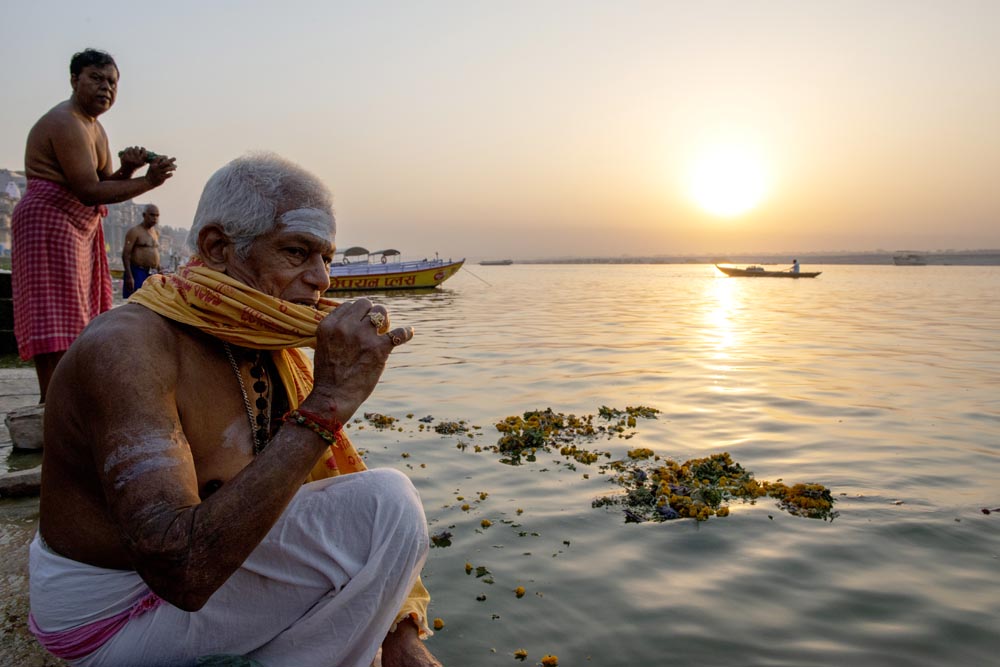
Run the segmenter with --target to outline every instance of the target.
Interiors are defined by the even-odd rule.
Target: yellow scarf
[[[286,391],[291,409],[295,409],[313,388],[312,362],[298,347],[315,347],[318,323],[340,303],[322,297],[317,310],[264,294],[222,273],[209,269],[198,257],[194,257],[174,274],[158,274],[150,276],[128,301],[142,305],[168,319],[194,327],[223,341],[249,348],[271,350],[274,363]],[[335,446],[331,446],[311,471],[307,482],[366,469],[364,461],[344,433]],[[408,616],[415,622],[422,636],[433,634],[427,623],[427,610],[430,597],[419,578],[399,612],[396,623]]]
[[[168,319],[194,327],[223,341],[249,348],[272,351],[272,358],[286,392],[291,409],[295,409],[310,392],[313,384],[311,360],[298,348],[306,346],[315,348],[317,326],[322,319],[339,305],[335,300],[322,299],[318,310],[289,302],[262,293],[224,274],[208,268],[196,257],[174,274],[158,274],[150,276],[128,301],[144,306]],[[309,474],[308,481],[364,470],[366,466],[345,433],[336,446],[331,446]]]

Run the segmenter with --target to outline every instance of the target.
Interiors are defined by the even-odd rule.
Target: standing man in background
[[[152,204],[147,204],[142,213],[143,222],[129,229],[125,237],[122,255],[124,271],[122,296],[126,299],[135,291],[140,288],[145,280],[151,273],[160,269],[159,239],[159,233],[155,228],[159,220],[159,208]]]
[[[72,95],[40,117],[29,133],[25,152],[26,193],[15,208],[12,219],[12,273],[15,334],[22,359],[34,359],[40,390],[40,402],[44,402],[50,378],[64,352],[92,318],[111,307],[111,284],[101,221],[108,204],[126,201],[164,184],[176,168],[175,159],[151,155],[142,147],[131,147],[121,152],[121,167],[114,172],[108,138],[97,117],[110,109],[116,100],[119,71],[113,57],[102,51],[87,49],[72,56],[70,66]],[[146,174],[134,178],[134,172],[148,162]]]

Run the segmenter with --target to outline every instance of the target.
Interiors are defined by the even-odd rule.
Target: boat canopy
[[[371,254],[366,248],[358,246],[354,246],[346,249],[342,251],[337,251],[337,254],[341,254],[345,257],[354,257]]]
[[[384,250],[380,250],[370,253],[374,255],[393,256],[397,256],[401,254],[399,250],[393,249],[386,249]]]

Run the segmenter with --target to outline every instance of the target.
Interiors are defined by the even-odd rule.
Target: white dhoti
[[[316,481],[303,486],[262,542],[198,612],[186,612],[167,604],[150,604],[149,589],[135,572],[100,568],[73,561],[52,552],[37,536],[30,549],[30,589],[33,623],[44,634],[73,636],[74,630],[118,617],[125,622],[97,650],[69,661],[79,667],[169,667],[194,665],[198,657],[215,654],[243,654],[270,667],[369,667],[423,565],[429,546],[425,516],[415,488],[403,473],[388,469],[377,469]]]

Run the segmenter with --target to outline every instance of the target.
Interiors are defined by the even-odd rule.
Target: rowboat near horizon
[[[799,278],[814,278],[823,272],[796,272],[788,270],[775,271],[765,270],[762,266],[754,265],[744,268],[726,267],[715,264],[717,269],[730,277],[765,277],[788,278],[798,279]]]

